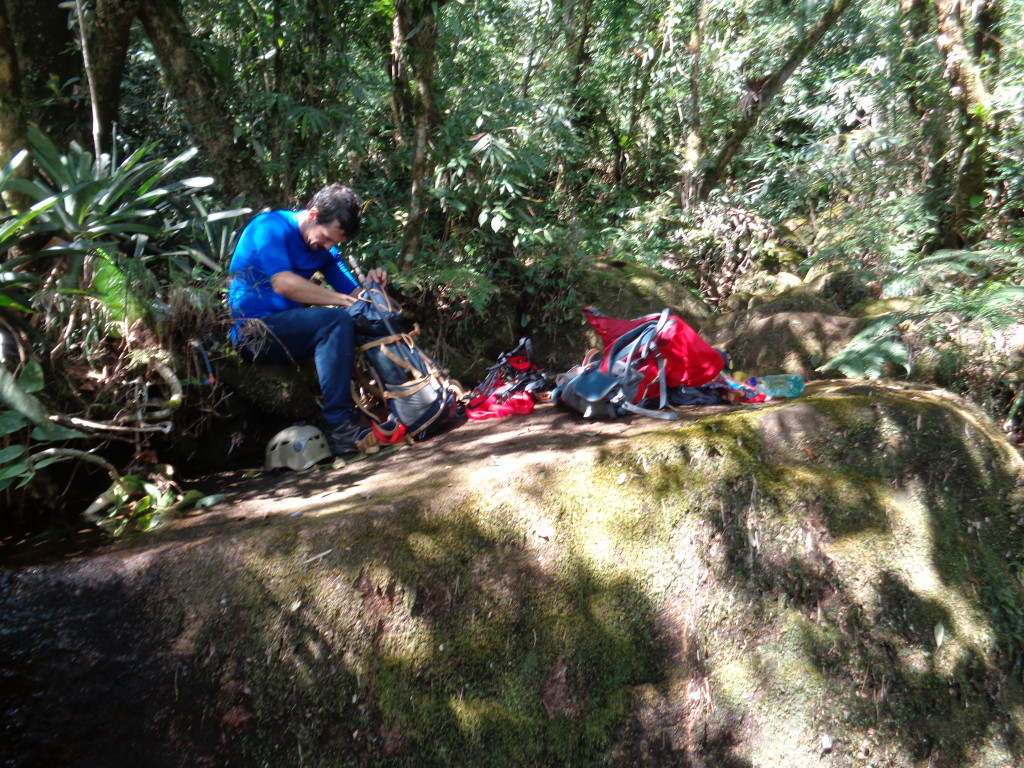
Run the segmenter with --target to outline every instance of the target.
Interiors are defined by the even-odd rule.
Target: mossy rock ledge
[[[146,766],[828,766],[1007,768],[1024,764],[1024,620],[1020,573],[1024,555],[1024,464],[979,410],[942,391],[914,385],[816,381],[797,399],[755,407],[684,410],[679,421],[584,422],[544,405],[533,416],[464,425],[417,447],[345,466],[246,481],[213,509],[104,552],[0,572],[3,655],[0,695],[7,717],[1,755],[6,765]]]

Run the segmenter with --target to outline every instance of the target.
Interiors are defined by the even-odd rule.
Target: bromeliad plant
[[[152,157],[152,147],[142,147],[120,160],[116,154],[97,157],[72,143],[67,154],[60,154],[51,141],[36,129],[30,132],[31,154],[39,173],[33,179],[8,178],[6,188],[39,203],[52,201],[31,228],[53,236],[45,248],[24,256],[21,261],[47,262],[47,270],[35,297],[37,305],[44,309],[48,328],[55,336],[53,349],[58,355],[76,344],[87,354],[101,337],[124,334],[129,324],[144,317],[149,302],[174,265],[163,255],[164,244],[192,217],[176,204],[181,193],[207,187],[214,181],[209,176],[174,179],[177,172],[197,153],[193,148],[170,160]]]

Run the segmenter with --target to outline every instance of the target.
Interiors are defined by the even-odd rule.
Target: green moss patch
[[[162,550],[146,567],[147,609],[135,618],[167,641],[188,706],[174,709],[174,732],[204,724],[217,735],[204,749],[219,759],[245,765],[385,766],[812,765],[1019,765],[1021,760],[1022,564],[1024,525],[1021,460],[977,410],[944,393],[913,387],[819,383],[795,402],[712,412],[675,423],[630,421],[617,436],[610,425],[539,462],[508,461],[496,441],[441,473],[411,462],[401,474],[382,475],[378,493],[363,492],[350,467],[335,476],[342,491],[309,496],[317,513]]]

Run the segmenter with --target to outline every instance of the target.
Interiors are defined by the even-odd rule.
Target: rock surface
[[[885,383],[813,382],[800,399],[755,407],[683,409],[681,420],[586,423],[545,406],[532,416],[464,425],[419,446],[339,467],[255,479],[225,478],[226,502],[164,530],[87,555],[5,570],[0,577],[0,700],[6,713],[0,759],[7,766],[433,765],[794,766],[1017,766],[1024,760],[1024,691],[1021,686],[1024,465],[980,411],[938,389]]]

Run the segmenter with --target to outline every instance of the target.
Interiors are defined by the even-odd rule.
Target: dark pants
[[[354,349],[354,334],[352,320],[347,310],[339,307],[311,307],[284,311],[258,318],[266,327],[258,338],[248,338],[241,341],[237,347],[244,360],[259,363],[285,363],[314,358],[322,395],[323,418],[329,428],[350,420],[354,406],[351,389]]]

